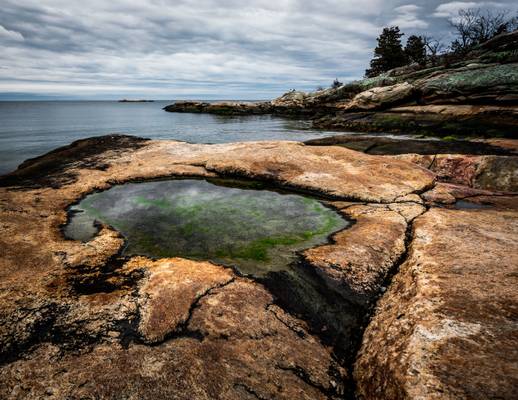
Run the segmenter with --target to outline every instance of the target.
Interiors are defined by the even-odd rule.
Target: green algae
[[[268,190],[264,190],[264,185],[259,183],[224,181],[211,182],[191,179],[134,183],[114,187],[104,192],[91,194],[73,208],[74,213],[65,232],[71,239],[86,240],[90,238],[84,231],[92,232],[89,228],[97,221],[111,225],[125,236],[127,243],[124,253],[128,255],[143,255],[153,257],[171,257],[176,256],[217,262],[236,266],[244,274],[261,275],[273,270],[282,270],[295,260],[298,251],[327,242],[328,235],[346,227],[348,223],[336,212],[315,199],[305,196]]]

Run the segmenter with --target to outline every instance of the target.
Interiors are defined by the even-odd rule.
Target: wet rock
[[[430,105],[424,106],[410,105],[377,111],[349,112],[338,111],[315,117],[313,124],[314,128],[366,132],[400,133],[419,134],[437,136],[465,135],[469,136],[490,137],[496,135],[512,138],[517,126],[517,106],[505,104],[497,106],[493,105],[484,105],[476,106],[460,104],[454,105]]]
[[[344,134],[340,135],[309,140],[304,143],[308,145],[323,145],[327,146],[334,145],[344,146],[350,149],[376,155],[400,155],[399,159],[405,159],[417,155],[425,155],[429,157],[422,157],[423,162],[417,160],[416,164],[430,165],[434,155],[439,154],[495,155],[514,155],[518,154],[512,146],[518,145],[518,141],[509,139],[505,141],[483,140],[448,140],[426,139],[414,139],[407,137],[390,137],[379,135]]]
[[[363,342],[355,368],[355,374],[360,398],[369,399],[461,398],[480,399],[495,398],[514,399],[518,392],[518,355],[516,351],[516,312],[518,305],[516,285],[518,214],[514,211],[473,210],[468,211],[433,209],[415,220],[413,238],[409,256],[378,305],[374,316],[364,335]]]
[[[76,167],[81,167],[94,170],[106,170],[109,166],[107,163],[100,160],[99,156],[107,152],[119,153],[129,150],[138,148],[146,143],[147,139],[133,136],[121,135],[109,135],[75,141],[70,145],[61,147],[42,156],[27,160],[20,165],[17,170],[11,173],[0,177],[0,187],[19,183],[23,181],[25,185],[40,185],[56,187],[65,184],[73,182],[76,177],[73,173],[64,173],[64,170],[72,164]]]
[[[487,139],[486,141],[487,143],[500,148],[505,149],[509,151],[513,154],[518,154],[518,140],[512,139],[493,138],[491,139]]]

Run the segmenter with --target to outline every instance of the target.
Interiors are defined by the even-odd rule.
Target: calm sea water
[[[0,175],[13,170],[24,160],[37,156],[81,138],[117,133],[136,135],[156,139],[172,139],[200,143],[219,143],[239,141],[272,140],[302,140],[332,135],[334,132],[311,130],[308,121],[301,121],[269,116],[254,116],[230,117],[202,114],[165,113],[162,108],[173,101],[158,101],[151,103],[121,103],[110,101],[36,101],[34,102],[0,102]]]

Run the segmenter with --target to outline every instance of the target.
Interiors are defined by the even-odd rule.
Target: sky
[[[407,37],[412,34],[425,34],[450,43],[452,35],[447,19],[455,16],[461,8],[487,8],[516,12],[518,5],[509,0],[479,2],[475,1],[323,0],[99,0],[0,0],[0,100],[75,99],[245,99],[272,99],[291,89],[310,91],[319,86],[329,86],[336,77],[343,82],[361,79],[369,63],[379,34],[384,26],[398,25]]]

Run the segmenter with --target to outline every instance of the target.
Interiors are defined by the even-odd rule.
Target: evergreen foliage
[[[401,43],[401,38],[404,34],[400,32],[399,26],[385,27],[377,40],[378,44],[374,52],[374,57],[370,63],[370,68],[366,70],[366,77],[373,77],[397,67],[405,65],[407,61],[406,55]]]
[[[426,59],[427,59],[425,43],[424,39],[420,36],[413,35],[408,38],[404,51],[407,57],[408,61],[417,63],[421,65],[426,64]]]

